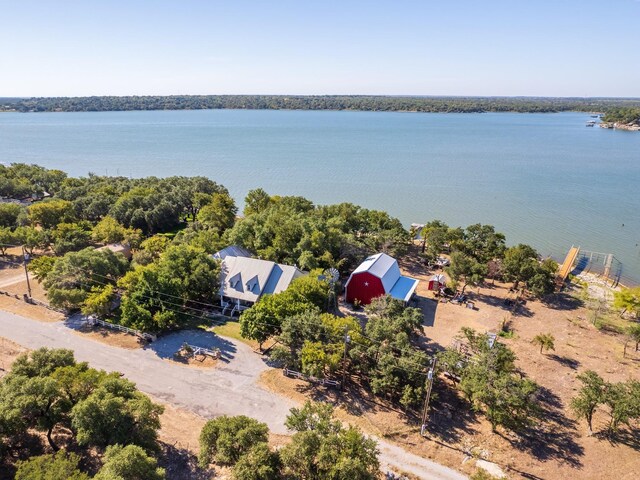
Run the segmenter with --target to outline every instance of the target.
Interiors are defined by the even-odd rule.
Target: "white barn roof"
[[[407,302],[414,293],[419,281],[410,277],[402,276],[397,261],[392,257],[384,253],[378,253],[367,258],[353,271],[345,286],[348,286],[352,276],[360,273],[367,272],[379,278],[382,282],[385,293],[390,295],[394,298]]]

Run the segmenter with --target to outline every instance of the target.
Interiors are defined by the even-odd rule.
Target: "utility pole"
[[[421,436],[425,436],[427,425],[430,398],[432,390],[435,369],[437,360],[435,356],[432,359],[431,367],[427,374],[426,389],[426,393],[424,405],[423,410],[421,430]]]
[[[29,259],[29,255],[27,254],[25,250],[24,245],[22,245],[23,264],[25,273],[27,286],[28,294],[28,298],[30,299],[32,298],[32,294],[29,277],[27,266],[27,263]]]
[[[348,345],[350,342],[350,337],[348,334],[348,327],[345,327],[344,342],[343,365],[343,371],[342,382],[340,386],[341,390],[344,390],[345,382],[346,384],[347,366],[347,355]]]

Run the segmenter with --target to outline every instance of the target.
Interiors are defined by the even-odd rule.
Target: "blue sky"
[[[158,94],[375,94],[412,95],[640,96],[640,0],[544,0],[336,1],[148,0],[60,1],[0,0],[0,96],[48,96]]]

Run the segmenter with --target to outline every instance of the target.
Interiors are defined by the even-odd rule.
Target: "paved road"
[[[264,389],[256,383],[261,373],[270,367],[245,344],[205,332],[183,332],[163,337],[146,349],[128,350],[107,345],[76,334],[70,329],[78,327],[78,322],[73,320],[51,323],[43,323],[6,312],[0,310],[0,335],[31,349],[44,347],[73,349],[77,360],[89,362],[95,368],[120,371],[129,379],[136,383],[139,389],[176,406],[185,408],[208,418],[223,414],[234,415],[247,415],[266,423],[274,433],[287,433],[284,420],[290,408],[296,406],[294,402]],[[393,470],[408,472],[425,479],[464,480],[465,476],[448,468],[408,452],[378,438],[381,463]],[[224,365],[211,370],[197,369],[170,363],[162,359],[172,355],[185,340],[194,345],[220,348]]]

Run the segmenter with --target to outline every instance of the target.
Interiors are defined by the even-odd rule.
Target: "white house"
[[[220,296],[224,314],[230,308],[232,315],[247,308],[259,300],[263,295],[278,293],[286,290],[294,279],[304,275],[297,267],[280,264],[270,261],[253,258],[249,256],[247,251],[239,247],[228,247],[214,254],[214,258],[222,259]]]

